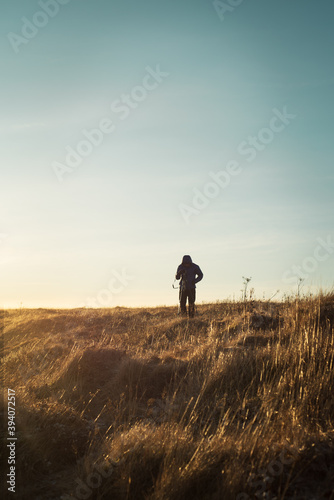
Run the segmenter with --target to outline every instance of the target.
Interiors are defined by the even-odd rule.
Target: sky
[[[1,133],[0,307],[94,307],[174,305],[178,303],[178,292],[171,287],[181,256],[189,254],[205,275],[197,287],[198,303],[240,298],[244,277],[252,277],[249,286],[257,298],[281,297],[295,292],[300,279],[305,292],[332,288],[334,256],[333,197],[334,32],[332,24],[334,4],[331,0],[283,2],[279,0],[168,0],[16,0],[3,2],[0,24],[2,77],[0,129]]]

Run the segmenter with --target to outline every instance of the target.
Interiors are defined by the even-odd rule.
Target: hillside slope
[[[334,449],[333,346],[334,294],[329,294],[281,303],[218,303],[198,306],[198,315],[191,320],[177,316],[174,308],[131,309],[13,310],[1,312],[5,340],[2,373],[5,389],[2,412],[7,413],[7,388],[15,390],[17,428],[16,497],[33,500],[71,498],[148,500],[277,498],[282,499],[334,499]]]

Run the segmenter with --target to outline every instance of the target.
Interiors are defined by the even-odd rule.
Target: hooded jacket
[[[181,289],[191,289],[196,287],[196,283],[202,280],[203,274],[200,268],[197,264],[193,263],[191,258],[189,255],[185,255],[182,260],[182,263],[178,266],[176,276],[176,278],[178,281],[181,277],[180,286]],[[188,268],[183,264],[191,264]]]

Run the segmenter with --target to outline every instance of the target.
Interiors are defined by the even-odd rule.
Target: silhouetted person
[[[176,275],[176,279],[179,280],[181,277],[180,286],[179,298],[180,304],[180,308],[181,314],[186,315],[187,311],[186,304],[188,298],[189,310],[189,317],[194,317],[195,308],[196,290],[196,283],[202,280],[203,274],[199,266],[193,263],[191,258],[189,255],[185,255],[182,260],[182,263],[178,267]]]

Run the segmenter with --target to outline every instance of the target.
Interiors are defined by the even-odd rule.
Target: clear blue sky
[[[333,207],[334,177],[333,171],[334,59],[333,2],[329,0],[310,1],[246,0],[224,12],[224,7],[207,0],[160,1],[154,0],[61,0],[3,2],[1,21],[2,101],[0,122],[2,149],[0,244],[1,280],[0,305],[7,307],[75,307],[81,305],[156,305],[177,303],[177,292],[170,287],[183,254],[190,254],[205,274],[198,288],[198,302],[241,296],[242,276],[251,276],[257,297],[295,290],[299,275],[305,277],[304,287],[333,286],[334,253]],[[234,169],[225,185],[212,184],[210,173],[225,172],[233,161]],[[79,150],[90,153],[75,167],[67,162],[67,153]],[[109,131],[90,137],[98,145],[88,145],[86,135],[102,123]],[[319,252],[319,238],[328,244]],[[132,276],[120,281],[116,273]],[[198,193],[212,193],[203,200]],[[291,118],[274,118],[285,113]]]

